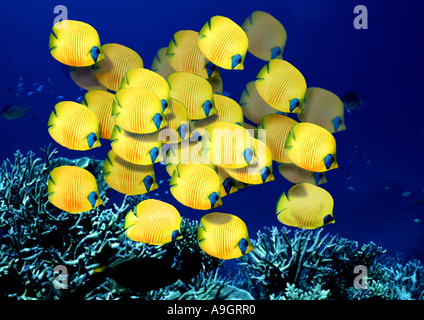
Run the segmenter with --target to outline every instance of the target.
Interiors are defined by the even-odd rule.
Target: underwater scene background
[[[424,219],[424,176],[421,168],[424,131],[420,94],[424,70],[421,39],[424,35],[424,24],[421,19],[422,7],[418,2],[386,1],[314,1],[310,0],[248,1],[144,1],[0,1],[0,15],[2,75],[0,79],[1,108],[13,103],[28,105],[28,114],[13,120],[0,117],[1,152],[0,229],[0,296],[16,299],[49,299],[68,298],[91,299],[287,299],[423,299]],[[240,25],[253,11],[260,10],[271,14],[283,24],[288,34],[283,57],[301,71],[309,87],[320,87],[332,91],[340,97],[351,90],[358,91],[364,102],[360,109],[345,113],[346,130],[335,133],[339,168],[326,172],[327,183],[321,185],[334,199],[334,223],[312,231],[285,226],[278,221],[275,212],[277,199],[294,184],[282,178],[274,162],[274,181],[242,189],[224,198],[222,207],[207,211],[191,209],[178,202],[170,193],[165,167],[155,163],[156,181],[161,182],[158,189],[146,194],[148,198],[159,199],[175,206],[183,218],[182,239],[160,247],[137,244],[119,237],[125,214],[144,197],[124,197],[101,182],[98,186],[106,206],[81,215],[68,215],[46,201],[46,184],[50,169],[60,164],[74,164],[87,168],[101,180],[101,167],[111,146],[104,140],[100,148],[85,151],[69,150],[56,143],[48,133],[47,122],[55,104],[62,100],[78,101],[85,93],[70,78],[68,68],[54,59],[48,49],[49,37],[56,15],[53,11],[56,5],[66,6],[69,19],[87,22],[98,31],[102,43],[117,43],[130,47],[142,57],[145,67],[149,69],[158,49],[167,46],[177,30],[199,30],[212,16],[223,15]],[[235,214],[245,222],[255,250],[244,257],[223,262],[202,253],[196,242],[197,223],[204,214],[215,211]],[[224,91],[238,102],[247,83],[254,79],[265,63],[247,52],[243,70],[221,70]],[[55,265],[67,265],[69,287],[63,291],[53,285]],[[365,290],[354,288],[354,268],[359,265],[368,267],[369,285]],[[365,5],[368,11],[368,28],[359,30],[354,27],[356,5]],[[144,275],[127,277],[135,269]],[[112,266],[100,273],[96,267]]]

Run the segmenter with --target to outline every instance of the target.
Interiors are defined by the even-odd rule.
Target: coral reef
[[[423,273],[424,269],[419,261],[410,261],[405,265],[386,259],[378,259],[387,251],[372,242],[361,246],[355,241],[341,238],[337,235],[323,234],[323,229],[315,230],[295,230],[293,237],[289,237],[291,231],[284,227],[279,230],[275,227],[270,228],[265,227],[263,231],[257,231],[257,238],[254,242],[255,250],[250,254],[240,259],[239,264],[242,269],[239,273],[238,286],[250,292],[255,299],[322,299],[347,300],[389,299],[393,300],[416,299],[423,299],[424,291]],[[368,271],[362,276],[355,273],[355,266],[362,266]],[[358,275],[365,286],[355,288],[355,279]]]
[[[53,159],[57,151],[44,148],[45,163],[40,164],[41,159],[35,157],[34,152],[29,152],[26,157],[17,150],[14,163],[9,160],[3,162],[1,169],[0,188],[2,192],[0,199],[0,232],[2,236],[0,244],[0,296],[18,299],[88,299],[93,296],[98,287],[110,287],[111,280],[126,288],[123,292],[144,292],[166,286],[179,280],[189,281],[200,273],[213,270],[221,264],[220,260],[207,255],[197,246],[196,237],[197,223],[184,221],[182,225],[183,238],[173,243],[161,246],[151,246],[129,240],[123,233],[124,216],[126,212],[146,196],[125,197],[121,206],[109,203],[109,187],[104,183],[101,175],[103,163],[98,160],[84,158],[73,161],[62,158]],[[97,178],[101,197],[105,203],[89,212],[74,215],[63,212],[55,207],[48,201],[47,190],[47,181],[51,168],[65,164],[72,164],[87,169]]]
[[[183,238],[162,246],[152,246],[132,241],[125,236],[123,227],[125,214],[147,196],[124,197],[120,206],[110,202],[110,189],[102,178],[102,161],[86,158],[75,160],[55,158],[56,151],[48,147],[43,150],[45,157],[44,163],[31,152],[24,156],[17,150],[14,161],[5,160],[0,168],[0,297],[19,300],[32,299],[64,299],[107,300],[111,299],[200,300],[222,299],[235,300],[319,300],[323,299],[342,300],[424,300],[424,268],[419,260],[405,261],[388,256],[383,249],[372,242],[362,245],[335,235],[324,234],[324,229],[307,230],[267,227],[257,232],[257,238],[252,240],[255,250],[249,254],[238,259],[236,271],[226,268],[224,261],[209,256],[200,249],[196,240],[198,222],[183,218],[181,229]],[[47,190],[48,173],[55,167],[63,164],[80,166],[91,172],[97,179],[103,204],[89,212],[78,214],[68,214],[56,208],[48,201]],[[354,273],[357,266],[365,267],[366,274]],[[222,277],[222,271],[231,271]],[[359,281],[359,288],[354,282]]]

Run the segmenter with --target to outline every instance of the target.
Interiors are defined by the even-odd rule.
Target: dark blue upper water
[[[424,24],[422,20],[423,7],[416,2],[392,1],[318,1],[314,0],[258,1],[89,1],[16,1],[2,0],[0,4],[1,59],[0,86],[1,107],[14,102],[29,104],[35,119],[26,117],[15,120],[0,118],[1,160],[12,157],[17,148],[25,153],[31,149],[41,156],[40,148],[51,143],[59,149],[59,156],[78,158],[86,155],[104,159],[111,146],[107,141],[102,141],[102,147],[89,151],[74,151],[66,149],[52,140],[47,131],[47,120],[59,96],[74,101],[85,93],[76,86],[69,77],[68,71],[49,54],[48,39],[55,16],[53,12],[55,5],[66,5],[69,19],[84,21],[96,28],[102,43],[119,43],[137,51],[144,60],[145,67],[149,68],[157,50],[168,45],[174,33],[184,29],[198,30],[214,15],[224,15],[241,25],[251,12],[258,10],[266,11],[282,22],[289,36],[283,56],[302,72],[309,87],[316,86],[330,90],[340,96],[350,90],[357,90],[365,97],[363,109],[344,114],[347,130],[335,134],[339,168],[327,173],[328,183],[322,186],[331,193],[335,201],[334,216],[337,223],[324,227],[326,231],[364,243],[372,241],[392,252],[401,251],[423,259],[424,225],[412,221],[417,218],[424,221],[424,205],[414,201],[424,196],[423,152],[424,126],[424,114],[421,97],[424,70],[423,55]],[[255,238],[256,230],[264,226],[281,225],[275,215],[276,202],[281,193],[292,186],[280,176],[275,167],[275,181],[266,184],[247,188],[223,199],[224,205],[217,210],[237,215],[246,221],[251,237]],[[243,71],[221,71],[225,90],[238,102],[245,84],[253,79],[265,63],[248,53]],[[169,189],[166,182],[149,196],[171,202],[185,218],[200,219],[206,212],[186,208],[165,192]],[[368,30],[356,30],[353,25],[355,5],[365,5],[368,10]],[[159,163],[156,167],[157,181],[169,178]],[[28,92],[35,91],[37,84],[44,85],[43,94],[36,92],[28,96]]]

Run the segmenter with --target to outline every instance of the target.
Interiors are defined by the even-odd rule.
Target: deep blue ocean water
[[[55,15],[53,11],[56,5],[66,5],[69,19],[85,21],[97,29],[102,44],[115,42],[129,47],[140,53],[146,68],[150,67],[157,50],[168,45],[174,33],[184,29],[199,30],[214,15],[226,16],[241,25],[252,11],[261,10],[270,13],[283,23],[288,35],[283,57],[302,71],[308,85],[325,88],[341,96],[349,90],[357,90],[365,97],[362,109],[344,114],[347,130],[335,134],[339,168],[327,173],[327,183],[321,186],[331,193],[335,203],[334,212],[335,224],[325,226],[325,231],[364,243],[372,241],[393,253],[399,251],[424,260],[424,224],[415,223],[414,219],[424,220],[424,204],[413,203],[424,196],[423,149],[424,129],[422,99],[424,64],[422,58],[424,33],[423,8],[418,2],[365,0],[321,1],[312,0],[248,1],[89,1],[17,1],[1,0],[0,4],[1,60],[0,95],[1,107],[14,102],[29,104],[32,113],[37,119],[26,117],[14,120],[0,119],[0,160],[11,158],[17,149],[24,153],[32,149],[41,158],[40,148],[51,143],[60,151],[58,155],[73,159],[86,156],[104,159],[111,145],[103,139],[102,147],[88,151],[71,151],[57,144],[48,134],[47,121],[59,95],[65,100],[75,100],[84,94],[70,79],[67,69],[52,57],[48,49],[49,36]],[[251,237],[256,238],[255,231],[265,226],[282,226],[275,216],[275,205],[282,192],[287,190],[293,185],[280,176],[275,166],[275,181],[262,185],[246,188],[223,199],[224,205],[214,210],[234,214],[245,220]],[[248,53],[243,71],[220,70],[225,89],[237,102],[245,85],[254,78],[265,63]],[[156,180],[166,179],[158,190],[151,192],[149,196],[167,201],[175,206],[185,218],[199,219],[208,212],[190,209],[180,204],[168,192],[166,168],[156,164]],[[368,10],[368,29],[356,30],[353,24],[355,16],[353,10],[356,5],[365,5]],[[43,96],[36,92],[28,96],[28,92],[35,91],[35,83],[44,85]],[[117,202],[122,198],[115,192]],[[410,195],[402,196],[408,190]],[[17,89],[22,81],[22,89]]]

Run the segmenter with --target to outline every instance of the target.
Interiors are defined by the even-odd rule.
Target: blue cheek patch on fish
[[[92,148],[94,144],[98,141],[97,135],[95,133],[91,132],[87,137],[87,140],[89,148]]]
[[[247,164],[251,164],[250,163],[252,160],[254,153],[252,149],[250,148],[246,148],[243,153],[244,158]]]
[[[324,225],[326,225],[332,222],[333,220],[334,222],[334,219],[332,215],[330,214],[329,214],[325,216],[323,220]]]
[[[210,116],[209,115],[213,107],[212,102],[210,100],[206,100],[203,104],[202,106],[206,116]]]
[[[239,241],[238,246],[240,250],[243,255],[246,253],[248,246],[249,243],[248,242],[245,238],[243,238]]]
[[[149,192],[154,182],[153,178],[149,175],[147,175],[144,179],[144,184],[147,191],[148,192]]]
[[[276,47],[272,49],[271,52],[271,59],[274,59],[281,55],[281,49],[280,47]]]
[[[96,46],[95,46],[91,48],[90,52],[91,56],[94,61],[94,62],[98,62],[97,61],[101,52],[99,48]]]
[[[300,102],[299,99],[295,98],[291,100],[290,101],[290,105],[289,109],[291,113],[292,112],[297,108],[300,106]]]
[[[270,175],[271,173],[271,171],[269,167],[266,167],[262,168],[260,172],[261,176],[262,182],[265,182]]]
[[[156,163],[155,162],[159,155],[159,149],[156,147],[153,148],[149,151],[151,152],[149,152],[152,163]]]
[[[168,107],[168,102],[164,99],[162,99],[161,102],[164,113],[165,111]]]
[[[226,194],[229,194],[231,190],[234,185],[233,180],[230,178],[226,178],[223,183],[223,186],[226,192]]]
[[[172,234],[172,241],[175,241],[181,234],[178,230],[174,230]]]
[[[235,69],[242,61],[242,58],[240,54],[237,54],[233,56],[232,59],[231,69]]]
[[[178,132],[180,136],[181,140],[184,140],[185,137],[188,132],[189,131],[187,126],[185,124],[181,124],[178,128]]]
[[[215,205],[219,200],[220,199],[219,195],[215,192],[214,192],[209,195],[209,200],[211,204],[211,209],[213,209]]]
[[[329,170],[331,166],[334,162],[335,160],[333,155],[332,154],[328,154],[324,159],[324,163],[327,170]]]
[[[333,119],[332,123],[335,131],[338,131],[339,128],[342,123],[342,121],[340,117],[337,117]]]
[[[319,172],[317,172],[313,174],[316,185],[318,185],[322,178],[323,178],[324,174]]]
[[[216,65],[211,62],[210,62],[206,64],[206,69],[208,77],[211,77],[213,73],[214,73],[216,69]]]
[[[154,123],[157,129],[159,130],[161,126],[163,119],[163,118],[162,114],[158,113],[154,115],[153,120]]]
[[[96,203],[98,199],[98,194],[94,191],[92,192],[88,195],[88,199],[93,209],[95,208]]]

